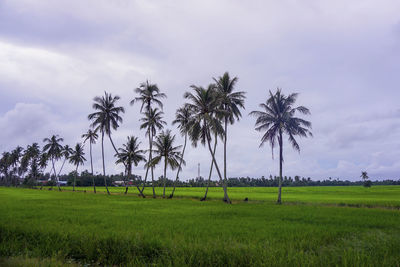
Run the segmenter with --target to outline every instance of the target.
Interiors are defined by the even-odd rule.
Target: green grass
[[[371,188],[355,187],[317,187],[283,188],[284,205],[274,205],[277,188],[229,188],[229,193],[235,204],[228,205],[219,200],[223,197],[221,188],[212,188],[210,194],[212,201],[201,202],[197,200],[204,194],[204,188],[177,188],[177,199],[139,199],[132,187],[129,195],[122,195],[123,188],[112,188],[113,195],[91,193],[91,188],[77,188],[88,192],[57,191],[7,188],[0,188],[0,264],[5,265],[17,261],[21,265],[31,266],[29,262],[41,262],[49,266],[58,266],[62,263],[131,265],[212,266],[400,266],[400,186],[376,186]],[[248,203],[241,201],[246,197],[250,198]],[[104,192],[104,187],[97,190]],[[147,195],[152,192],[147,188]]]

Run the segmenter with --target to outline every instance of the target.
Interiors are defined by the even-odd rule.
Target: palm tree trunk
[[[153,198],[156,198],[155,188],[154,181],[154,170],[153,166],[149,167],[151,168],[152,184],[153,196]],[[150,162],[152,159],[152,144],[153,136],[151,132],[151,136],[150,151]]]
[[[176,184],[179,178],[179,173],[181,169],[181,167],[183,160],[184,155],[187,141],[187,132],[185,135],[184,144],[182,152],[182,158],[181,158],[179,166],[177,171],[176,180],[175,179],[173,190],[169,197],[170,198],[172,198],[174,194],[176,188]]]
[[[207,183],[206,191],[204,197],[200,200],[204,201],[206,200],[209,188],[211,178],[212,174],[213,164],[214,164],[213,160],[211,160],[211,164],[210,168],[209,175]],[[215,134],[215,139],[213,152],[215,156],[217,144],[217,134]]]
[[[128,192],[128,188],[129,190],[128,184],[131,174],[131,166],[126,167],[128,168],[127,173],[127,178],[128,182],[125,182],[125,185],[126,189],[124,194],[126,195]]]
[[[52,166],[54,174],[54,180],[55,182],[57,178],[56,177],[56,172],[55,167],[54,156],[52,156]],[[53,186],[54,185],[51,185],[51,190]]]
[[[283,145],[282,134],[282,130],[279,130],[279,139],[280,155],[279,163],[280,165],[280,174],[278,184],[279,182],[278,197],[277,204],[281,204],[281,197],[282,179],[282,172],[283,152]]]
[[[61,167],[58,173],[58,177],[59,176],[62,170],[67,159],[68,158],[65,158]]]
[[[224,201],[230,204],[231,204],[231,202],[227,193],[227,189],[226,188],[223,184],[223,179],[220,170],[216,161],[215,156],[213,152],[211,147],[210,140],[209,136],[207,136],[207,142],[209,150],[210,154],[211,153],[213,161],[219,177],[220,179],[220,181],[223,187],[224,193]]]
[[[102,131],[102,155],[103,171],[104,182],[107,192],[107,194],[110,195],[110,194],[107,184],[105,171],[105,167],[104,152],[104,131]]]
[[[164,179],[163,188],[163,198],[165,198],[166,181],[166,176],[167,162],[167,158],[165,154],[164,157],[164,162],[165,160],[164,167],[164,174],[163,181]]]
[[[75,174],[74,178],[73,187],[73,191],[75,191],[76,180],[77,176],[78,166],[80,165],[77,165]]]
[[[227,130],[228,120],[226,116],[225,118],[225,125],[224,142],[224,186],[226,189],[227,191],[227,155],[226,151],[227,147]]]
[[[90,144],[90,154],[91,168],[92,180],[94,192],[96,195],[96,189],[94,176],[93,172],[93,168],[92,153],[92,145],[91,140],[89,140]]]

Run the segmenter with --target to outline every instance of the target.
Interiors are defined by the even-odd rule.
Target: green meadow
[[[0,188],[0,266],[19,266],[102,265],[145,266],[152,265],[173,266],[400,266],[400,186],[374,186],[370,188],[350,186],[346,187],[283,187],[283,205],[275,205],[277,188],[229,188],[229,193],[233,201],[231,205],[222,202],[222,188],[210,188],[209,201],[199,202],[204,193],[204,188],[177,188],[175,199],[139,198],[132,187],[126,196],[122,187],[111,188],[112,195],[104,194],[104,188],[98,188],[99,194],[93,194],[90,188],[78,188],[77,192],[71,192],[72,188],[66,187],[62,191],[43,189]],[[150,195],[152,189],[148,188],[145,192]],[[159,196],[161,188],[156,188]],[[247,197],[249,202],[242,201]]]

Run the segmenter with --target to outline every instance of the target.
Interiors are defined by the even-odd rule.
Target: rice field
[[[275,205],[277,188],[229,188],[229,193],[234,203],[229,205],[222,202],[222,188],[210,188],[210,201],[199,202],[205,188],[177,188],[175,199],[150,198],[151,189],[146,189],[147,199],[138,198],[135,189],[131,187],[128,195],[123,195],[124,187],[111,187],[112,195],[108,196],[103,188],[98,188],[98,194],[92,194],[92,188],[77,188],[78,192],[71,192],[72,188],[63,188],[63,191],[10,188],[0,188],[0,265],[7,266],[113,265],[134,266],[307,266],[400,266],[400,186],[375,186],[371,188],[351,186],[347,187],[283,187],[283,205]],[[157,194],[161,194],[161,188],[157,188]],[[249,202],[242,201],[247,197]]]

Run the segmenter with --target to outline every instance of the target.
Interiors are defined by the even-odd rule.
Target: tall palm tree
[[[54,180],[56,180],[59,190],[60,192],[61,190],[57,177],[57,175],[55,167],[55,162],[61,157],[61,153],[63,149],[62,145],[60,143],[64,141],[62,137],[61,139],[58,135],[54,135],[49,138],[45,138],[43,141],[45,144],[43,148],[43,151],[47,153],[51,159],[53,172],[54,172]]]
[[[282,94],[281,89],[278,88],[274,94],[269,90],[269,97],[266,102],[259,105],[262,109],[261,111],[253,111],[249,114],[256,117],[255,130],[265,132],[261,139],[260,148],[266,142],[270,143],[272,150],[272,152],[278,141],[280,153],[279,164],[280,169],[278,197],[277,203],[281,204],[282,171],[283,157],[283,135],[285,132],[288,136],[288,140],[294,149],[300,152],[300,147],[295,138],[296,136],[305,137],[312,136],[311,130],[311,122],[305,120],[297,117],[295,117],[296,112],[306,115],[310,114],[309,109],[303,106],[293,107],[297,99],[298,95],[297,93],[293,93],[286,96]]]
[[[193,117],[194,121],[191,129],[190,136],[194,145],[199,139],[203,145],[207,144],[210,153],[222,185],[224,193],[224,201],[231,204],[231,202],[227,192],[227,188],[223,181],[219,166],[216,161],[215,154],[211,147],[211,133],[215,133],[220,136],[224,136],[224,130],[222,125],[220,119],[225,113],[225,111],[221,109],[221,101],[215,89],[215,85],[211,84],[207,89],[192,85],[191,87],[195,93],[187,92],[183,96],[191,102],[186,105],[193,111]]]
[[[90,153],[91,170],[94,193],[96,193],[96,189],[94,175],[93,169],[92,150],[92,144],[95,144],[98,138],[98,135],[95,130],[94,132],[92,129],[89,129],[86,133],[82,135],[82,138],[84,138],[84,143],[86,143],[86,141],[89,141]]]
[[[118,154],[118,151],[115,146],[111,137],[111,132],[119,127],[119,123],[122,123],[122,118],[119,114],[125,112],[124,107],[116,106],[117,102],[120,98],[119,96],[113,96],[105,92],[104,96],[100,97],[95,97],[94,102],[92,106],[96,112],[88,115],[88,119],[92,121],[91,125],[95,130],[101,132],[102,140],[102,152],[103,168],[103,172],[104,180],[106,188],[108,194],[110,194],[106,181],[105,171],[104,150],[104,135],[106,134],[109,138],[114,149]]]
[[[163,105],[161,99],[166,98],[165,94],[160,92],[160,90],[156,84],[149,83],[148,79],[146,82],[141,83],[139,87],[134,90],[139,96],[134,98],[130,103],[132,105],[137,102],[141,103],[140,111],[145,114],[145,119],[152,111],[153,105],[157,105],[162,111]],[[152,160],[151,156],[152,156],[151,150],[153,139],[157,131],[152,132],[148,128],[146,133],[149,138],[149,154],[148,163]],[[152,177],[152,181],[154,181],[154,174],[153,167],[147,165],[145,177],[143,184],[142,190],[141,191],[141,195],[144,196],[143,192],[147,179],[149,168],[151,168]],[[153,197],[155,197],[154,184],[153,186]],[[150,123],[147,127],[151,127]]]
[[[227,180],[227,144],[228,124],[234,124],[235,120],[239,120],[241,116],[240,108],[244,109],[245,92],[240,91],[238,92],[234,92],[234,88],[238,80],[237,76],[231,79],[229,73],[225,72],[222,76],[217,79],[213,78],[216,84],[217,90],[221,99],[222,109],[226,112],[223,116],[224,126],[224,139],[223,137],[224,145],[224,182],[226,186]]]
[[[183,161],[185,151],[187,142],[187,137],[190,130],[193,125],[192,114],[192,113],[188,106],[184,105],[183,107],[179,108],[176,112],[175,119],[172,123],[173,125],[177,124],[181,135],[184,136],[184,145],[181,154],[181,159],[178,167],[173,189],[171,194],[170,194],[169,198],[172,198],[174,194],[176,188],[176,184],[179,178],[179,175]]]
[[[67,159],[69,159],[69,157],[73,151],[73,150],[69,145],[65,145],[62,149],[61,153],[61,157],[65,158],[64,159],[64,160],[60,169],[58,173],[58,176],[60,176],[62,170]]]
[[[165,198],[166,182],[166,172],[168,165],[173,170],[179,167],[181,163],[186,164],[179,150],[182,146],[174,146],[175,135],[171,135],[171,130],[166,130],[168,131],[163,131],[158,135],[153,143],[154,147],[155,147],[154,151],[156,155],[149,164],[154,166],[161,162],[162,159],[164,159],[163,192],[163,198]]]
[[[146,129],[146,136],[148,136],[149,140],[149,157],[148,162],[151,162],[153,158],[152,157],[152,153],[153,137],[157,134],[157,130],[161,130],[166,124],[166,122],[162,120],[162,118],[163,112],[158,110],[156,107],[155,109],[151,109],[147,111],[143,114],[146,116],[140,119],[142,123],[140,127],[140,129]],[[148,164],[146,166],[146,172],[141,194],[144,195],[143,192],[145,184],[147,179],[149,169],[150,167],[151,171],[153,196],[154,199],[156,197],[154,185],[154,165]]]
[[[126,172],[129,180],[131,176],[132,172],[132,165],[136,166],[142,161],[146,161],[144,154],[144,151],[139,149],[140,142],[139,142],[137,137],[132,136],[128,136],[127,141],[123,146],[122,148],[119,148],[119,153],[115,155],[118,159],[115,163],[124,163],[124,164],[126,168]],[[136,184],[136,180],[134,176],[133,179],[138,190],[140,195],[143,196],[138,184]],[[125,194],[127,194],[128,190],[128,185],[127,181],[125,181],[126,191],[125,189]]]
[[[75,175],[73,185],[73,191],[75,191],[76,180],[78,172],[78,169],[79,165],[83,165],[86,160],[87,159],[83,156],[85,155],[83,147],[84,146],[79,143],[77,143],[69,158],[70,163],[76,166]]]

